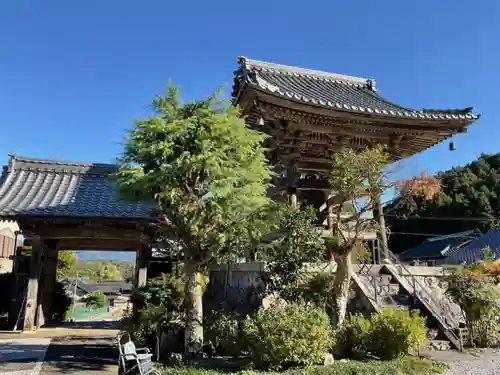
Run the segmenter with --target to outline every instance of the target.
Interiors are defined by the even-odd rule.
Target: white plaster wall
[[[0,258],[0,274],[11,273],[13,269],[13,266],[14,262],[12,259]]]
[[[20,230],[18,223],[14,221],[2,220],[0,220],[0,229],[2,229],[6,228],[10,229],[12,233],[16,233],[15,232]]]

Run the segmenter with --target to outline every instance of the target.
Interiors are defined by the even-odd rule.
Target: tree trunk
[[[185,286],[185,303],[186,313],[185,336],[185,354],[189,356],[196,356],[201,353],[203,342],[203,317],[202,294],[202,290],[201,285],[198,279],[196,268],[189,264],[185,264],[185,275],[186,279]]]
[[[333,318],[334,320],[334,326],[338,329],[343,329],[345,320],[349,295],[351,279],[353,270],[352,269],[351,252],[347,252],[347,253],[340,255],[335,254],[334,256],[337,266],[334,283],[335,313]]]
[[[156,346],[155,351],[156,357],[156,361],[159,362],[160,358],[160,348],[161,334],[161,330],[158,330],[156,334]]]

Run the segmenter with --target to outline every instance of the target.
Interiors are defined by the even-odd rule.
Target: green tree
[[[262,257],[267,263],[266,278],[267,292],[276,293],[285,300],[295,302],[300,298],[298,286],[305,282],[308,277],[308,271],[304,269],[304,263],[312,263],[324,260],[325,256],[325,244],[316,224],[317,218],[313,207],[299,208],[281,204],[273,204],[272,208],[270,222],[274,224],[274,230],[271,234],[272,238],[270,245],[264,248]]]
[[[436,177],[442,181],[442,190],[430,201],[418,196],[406,195],[400,197],[385,207],[386,220],[391,229],[390,246],[395,252],[400,252],[420,244],[427,236],[400,234],[396,232],[437,235],[444,235],[478,228],[484,231],[498,224],[497,219],[500,215],[500,154],[482,154],[477,160],[464,166],[458,166],[446,171],[437,173]],[[460,220],[474,216],[475,220]]]
[[[482,346],[487,346],[492,343],[498,344],[498,334],[499,330],[497,322],[497,316],[500,315],[500,291],[496,283],[496,279],[495,275],[483,274],[478,268],[470,267],[454,272],[446,278],[447,287],[446,292],[461,308],[464,313],[469,331],[473,341]]]
[[[105,294],[104,293],[99,291],[95,291],[88,294],[86,298],[86,306],[87,308],[96,309],[101,308],[105,306],[107,302],[107,298]]]
[[[58,251],[57,268],[57,277],[64,277],[73,276],[75,273],[76,265],[78,261],[78,257],[75,251]]]
[[[185,301],[186,313],[185,348],[187,355],[200,349],[203,342],[201,286],[198,275],[211,260],[230,251],[230,246],[238,236],[247,237],[247,232],[242,230],[255,213],[269,202],[265,195],[266,183],[270,176],[262,145],[264,135],[248,128],[237,109],[217,99],[218,92],[203,100],[193,101],[183,105],[178,98],[178,90],[170,85],[167,95],[156,97],[152,104],[154,114],[135,123],[135,127],[128,133],[120,170],[117,175],[118,185],[122,194],[133,199],[155,199],[160,211],[159,221],[165,237],[175,242],[183,255],[185,283]]]
[[[377,200],[382,192],[389,186],[388,176],[384,171],[390,159],[388,154],[379,148],[367,148],[360,151],[347,148],[341,150],[333,155],[332,164],[332,170],[329,181],[334,199],[330,201],[328,209],[328,226],[331,236],[327,241],[327,246],[330,258],[336,262],[337,266],[334,283],[336,325],[342,329],[345,318],[352,274],[352,254],[364,231],[377,229],[377,224],[373,217],[367,214],[377,208]],[[346,206],[352,206],[351,212],[346,213]]]
[[[330,258],[335,261],[337,266],[334,283],[336,327],[342,329],[346,314],[348,298],[352,276],[352,261],[354,252],[360,248],[360,241],[364,232],[376,230],[380,230],[379,223],[370,213],[379,209],[381,196],[388,188],[397,188],[402,195],[418,196],[425,200],[433,198],[440,188],[439,180],[431,176],[422,175],[403,181],[392,181],[388,167],[391,157],[381,146],[358,150],[345,148],[333,154],[332,167],[329,181],[332,192],[332,197],[329,201],[327,219],[330,236],[327,240],[327,247]]]
[[[102,282],[108,280],[122,280],[122,275],[116,264],[111,261],[98,261],[91,260],[87,261],[79,261],[76,266],[76,272],[82,277],[86,277],[97,282]]]
[[[137,339],[145,340],[147,336],[151,334],[155,336],[156,342],[156,347],[155,351],[157,359],[159,354],[159,347],[161,334],[170,329],[174,330],[176,324],[184,319],[184,284],[182,278],[176,276],[171,274],[163,274],[159,277],[149,280],[145,286],[133,290],[132,301],[135,309],[122,320],[123,328],[129,332]]]

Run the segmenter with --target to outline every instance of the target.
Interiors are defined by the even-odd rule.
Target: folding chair
[[[119,364],[118,375],[161,375],[155,368],[152,359],[153,355],[148,348],[136,348],[128,332],[122,332],[117,335],[117,344],[119,352]]]

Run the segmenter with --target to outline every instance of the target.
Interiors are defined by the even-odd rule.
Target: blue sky
[[[163,91],[169,78],[181,87],[184,99],[199,98],[224,83],[228,95],[238,55],[308,68],[375,78],[381,93],[396,102],[415,107],[451,108],[473,106],[483,116],[467,133],[456,138],[457,151],[449,152],[447,142],[404,162],[405,174],[414,174],[424,169],[434,171],[470,161],[483,152],[500,152],[500,129],[498,125],[500,70],[500,5],[497,0],[467,1],[382,1],[364,0],[337,2],[329,0],[304,2],[257,0],[249,2],[220,1],[98,0],[77,1],[49,0],[11,0],[0,3],[0,163],[6,163],[8,151],[26,156],[87,161],[111,162],[119,155],[125,129],[130,127],[134,118],[144,113],[154,95]]]

